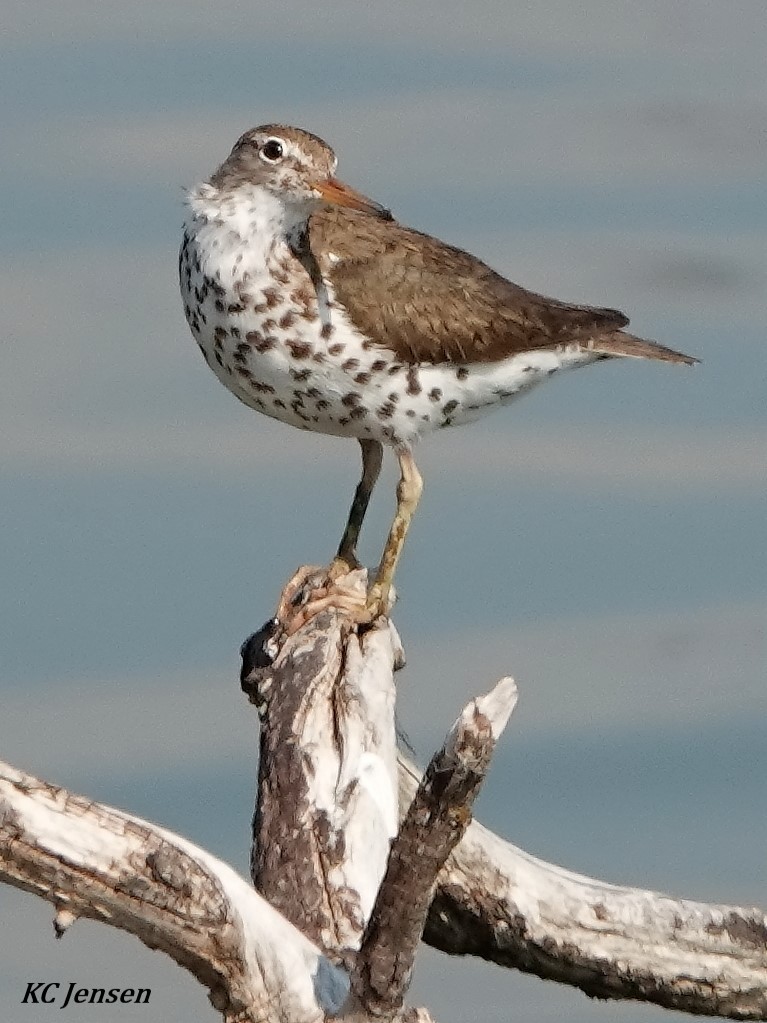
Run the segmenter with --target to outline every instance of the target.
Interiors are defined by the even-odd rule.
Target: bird
[[[616,358],[637,358],[692,365],[698,359],[626,332],[628,318],[618,310],[561,302],[516,285],[467,252],[397,222],[389,209],[337,179],[334,149],[308,130],[275,123],[246,130],[210,178],[189,190],[178,268],[185,316],[205,360],[222,383],[247,407],[302,430],[358,440],[363,470],[331,570],[358,569],[356,548],[365,513],[381,469],[384,447],[392,448],[400,464],[396,511],[376,574],[357,617],[369,622],[390,609],[394,575],[423,486],[412,450],[430,432],[470,422],[526,393],[557,372]]]

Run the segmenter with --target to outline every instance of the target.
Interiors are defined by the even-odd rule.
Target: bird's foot
[[[291,636],[324,610],[335,610],[344,614],[353,625],[369,625],[379,616],[388,614],[393,604],[393,595],[388,587],[384,589],[380,584],[376,583],[366,591],[366,570],[362,568],[351,568],[337,557],[328,568],[306,566],[298,570],[285,587],[275,617],[282,625],[287,635]]]
[[[323,611],[332,610],[341,611],[356,624],[362,624],[373,620],[368,617],[363,598],[351,591],[344,591],[341,587],[333,586],[320,587],[312,593],[311,597],[292,617],[286,628],[287,635],[292,635]]]
[[[290,637],[319,614],[327,610],[337,610],[350,618],[354,624],[362,624],[371,620],[366,609],[366,574],[364,569],[353,569],[336,559],[329,568],[305,566],[298,570],[285,587],[275,616]]]

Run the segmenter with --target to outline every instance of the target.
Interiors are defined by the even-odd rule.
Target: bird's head
[[[261,189],[279,202],[289,213],[287,220],[295,221],[308,218],[312,211],[324,203],[341,206],[385,219],[391,219],[391,213],[384,207],[341,182],[334,176],[337,162],[334,152],[322,139],[302,129],[275,124],[252,128],[240,137],[229,156],[210,179],[210,183],[222,193],[246,189]]]

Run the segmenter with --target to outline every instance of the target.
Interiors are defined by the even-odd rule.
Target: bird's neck
[[[305,233],[308,220],[312,210],[312,204],[296,202],[287,203],[260,185],[243,184],[234,189],[219,189],[207,183],[198,186],[189,193],[188,203],[194,219],[201,225],[218,229],[236,243],[237,237],[251,246],[256,239],[261,239],[265,246],[282,242],[288,244],[292,239]]]

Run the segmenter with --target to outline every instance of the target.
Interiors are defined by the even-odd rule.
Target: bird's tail
[[[692,365],[701,361],[696,358],[679,352],[652,341],[646,340],[621,331],[616,331],[611,334],[596,337],[593,341],[593,351],[609,356],[641,358]]]

